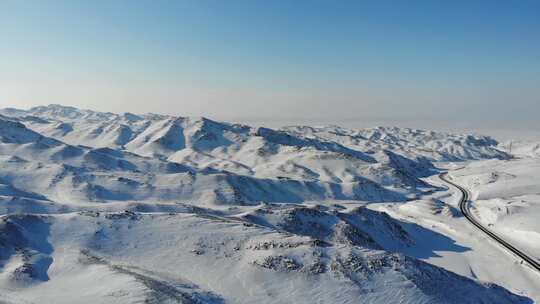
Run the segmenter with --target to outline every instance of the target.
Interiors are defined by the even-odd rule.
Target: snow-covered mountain
[[[290,127],[277,130],[219,122],[204,118],[105,113],[51,104],[26,110],[0,109],[0,302],[17,303],[283,303],[293,301],[297,303],[530,303],[529,299],[496,285],[461,276],[420,260],[423,237],[426,233],[444,243],[446,239],[417,225],[390,216],[371,207],[375,203],[404,206],[409,202],[447,189],[426,182],[425,178],[438,173],[433,161],[509,158],[508,154],[497,149],[497,142],[487,137],[391,128],[349,130],[336,127]]]
[[[423,156],[431,160],[440,161],[451,161],[474,160],[490,158],[507,159],[511,156],[497,148],[498,142],[491,137],[465,134],[455,134],[406,128],[388,127],[382,127],[354,130],[345,129],[337,126],[321,127],[300,126],[284,128],[293,133],[324,140],[331,140],[353,149],[360,149],[364,151],[371,151],[390,150],[410,157]]]

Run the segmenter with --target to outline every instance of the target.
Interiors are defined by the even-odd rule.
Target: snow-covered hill
[[[51,104],[26,110],[0,109],[0,303],[206,303],[395,303],[530,303],[529,299],[498,286],[458,275],[420,260],[418,252],[430,230],[370,208],[376,203],[414,211],[421,197],[446,190],[426,182],[425,178],[438,172],[433,163],[438,160],[507,159],[509,155],[497,149],[497,143],[490,138],[394,128],[348,130],[336,127],[290,127],[277,130],[214,121],[209,119],[149,114],[142,115],[105,113]],[[435,203],[429,209],[447,210]]]
[[[356,243],[340,245],[318,241],[306,236],[282,233],[261,227],[194,214],[85,213],[50,216],[26,215],[12,215],[1,218],[0,225],[4,265],[0,278],[1,286],[10,291],[8,299],[13,302],[58,303],[94,303],[99,302],[122,303],[286,303],[294,297],[296,303],[359,303],[380,303],[398,300],[402,303],[526,303],[525,299],[511,294],[500,287],[483,285],[420,261],[398,254],[392,254],[379,250],[370,250]],[[349,231],[347,237],[362,238],[361,234]]]
[[[319,127],[300,126],[284,128],[291,132],[309,137],[335,141],[347,147],[370,151],[390,150],[411,157],[423,156],[431,160],[442,161],[455,161],[485,159],[486,158],[509,159],[510,155],[497,148],[498,142],[491,137],[465,134],[455,134],[406,128],[388,127],[381,127],[355,130],[345,129],[337,126]]]
[[[330,199],[338,200],[387,201],[402,201],[407,199],[407,191],[398,192],[390,187],[386,188],[376,182],[358,175],[346,181],[314,178],[297,180],[278,176],[264,177],[245,175],[206,166],[195,166],[182,164],[157,157],[144,157],[127,151],[108,148],[92,148],[65,144],[57,140],[42,136],[18,122],[0,119],[0,124],[3,128],[0,144],[0,162],[2,166],[0,178],[20,188],[35,191],[59,203],[69,205],[93,202],[120,201],[190,202],[195,205],[222,204],[234,205],[257,204],[261,202],[297,203],[305,201]]]

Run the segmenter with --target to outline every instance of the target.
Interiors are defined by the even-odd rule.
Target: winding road
[[[468,221],[474,225],[481,230],[495,241],[528,263],[532,267],[536,270],[540,272],[540,263],[533,258],[527,255],[504,240],[484,226],[474,218],[470,212],[469,207],[469,192],[464,188],[460,186],[449,180],[447,176],[448,175],[446,172],[439,175],[439,178],[443,181],[455,187],[461,191],[462,195],[459,205],[461,211]]]

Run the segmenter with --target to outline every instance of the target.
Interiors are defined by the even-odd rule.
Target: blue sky
[[[202,115],[226,119],[238,118],[359,120],[378,119],[408,121],[432,119],[450,121],[458,114],[464,122],[480,121],[534,124],[540,111],[540,1],[534,1],[280,1],[76,1],[34,1],[0,0],[0,105],[26,107],[38,104],[59,103],[105,110],[143,112],[152,111],[183,115]]]

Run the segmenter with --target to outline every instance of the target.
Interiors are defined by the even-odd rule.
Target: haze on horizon
[[[283,124],[295,122],[336,123],[352,126],[380,123],[428,128],[467,129],[510,135],[512,130],[519,136],[540,137],[540,7],[540,2],[534,1],[265,1],[21,1],[8,0],[0,2],[0,107],[27,107],[55,103],[103,111],[144,113],[153,112],[187,116],[206,116],[219,119]]]

